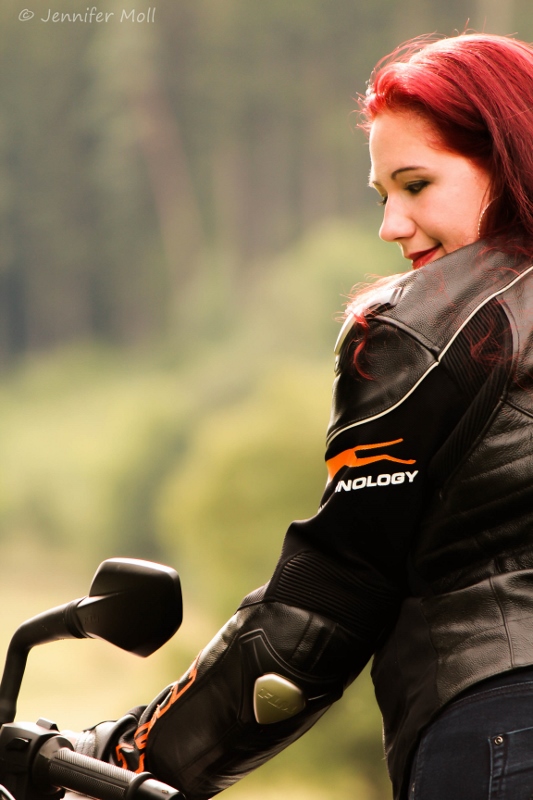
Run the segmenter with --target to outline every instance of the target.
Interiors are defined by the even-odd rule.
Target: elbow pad
[[[139,770],[147,769],[159,779],[178,787],[189,800],[206,800],[229,786],[280,751],[312,726],[364,666],[371,653],[363,654],[348,631],[322,616],[277,602],[242,607],[205,649],[184,676],[148,707],[132,740],[124,739],[117,749],[119,761],[131,768],[133,759]]]

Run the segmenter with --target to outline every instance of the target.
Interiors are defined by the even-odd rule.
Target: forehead
[[[371,126],[369,142],[372,166],[371,173],[371,181],[375,181],[400,169],[409,166],[424,166],[424,162],[433,162],[441,155],[450,154],[441,144],[437,131],[426,119],[414,113],[404,112],[385,112],[377,115]]]

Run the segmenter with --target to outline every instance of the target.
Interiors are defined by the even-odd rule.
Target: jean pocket
[[[489,739],[491,763],[491,767],[489,791],[489,800],[533,800],[533,727],[494,735]]]

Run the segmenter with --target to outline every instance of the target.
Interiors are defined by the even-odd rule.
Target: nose
[[[416,227],[414,221],[406,211],[402,203],[389,195],[386,203],[384,207],[384,214],[382,223],[379,231],[379,235],[382,240],[389,242],[397,242],[403,239],[408,239],[412,237],[416,231]]]

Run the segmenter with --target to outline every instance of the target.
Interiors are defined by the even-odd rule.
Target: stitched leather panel
[[[400,302],[383,316],[392,324],[396,323],[438,354],[442,352],[456,332],[461,329],[473,312],[493,295],[501,292],[530,267],[531,262],[522,258],[514,258],[496,251],[484,253],[485,243],[481,241],[463,248],[405,276],[403,293]]]
[[[513,259],[499,252],[483,253],[484,243],[478,242],[401,277],[395,285],[402,288],[401,298],[394,307],[369,319],[369,335],[364,350],[364,366],[371,379],[362,378],[349,366],[351,354],[360,334],[357,325],[345,341],[339,358],[343,368],[334,383],[332,409],[327,438],[328,445],[347,428],[386,413],[395,408],[425,377],[443,355],[474,313],[495,296],[504,298],[515,281],[514,295],[524,297],[524,281],[533,280],[533,272],[521,279],[530,267],[530,262],[523,259]],[[525,319],[531,319],[532,309],[524,308]]]
[[[385,720],[389,767],[395,783],[395,798],[400,796],[405,763],[420,731],[447,702],[470,685],[504,671],[533,664],[533,549],[530,542],[533,529],[533,366],[533,274],[528,263],[495,253],[485,254],[479,263],[476,258],[483,244],[468,247],[423,268],[405,287],[400,303],[379,318],[397,326],[441,358],[475,309],[495,295],[509,320],[514,354],[500,374],[493,374],[489,405],[496,399],[491,414],[483,396],[479,401],[485,422],[458,461],[448,458],[443,466],[452,465],[444,482],[430,498],[411,552],[412,567],[425,596],[406,599],[394,633],[375,658],[374,679]],[[466,436],[461,431],[461,441],[472,438],[470,422]],[[495,385],[500,391],[499,400],[493,390]]]
[[[519,558],[523,566],[533,567],[533,552],[528,534],[533,528],[533,453],[531,446],[533,435],[533,419],[504,402],[500,407],[493,421],[469,456],[455,472],[432,503],[425,517],[413,556],[416,569],[437,592],[462,587],[502,570],[504,557],[508,564]]]
[[[395,630],[381,651],[376,655],[372,672],[378,700],[385,719],[385,737],[389,766],[395,785],[395,797],[399,796],[407,755],[405,743],[416,741],[421,725],[427,724],[443,705],[479,681],[510,670],[532,665],[531,644],[533,640],[533,569],[496,576],[462,590],[424,598],[411,598],[405,601]],[[397,747],[400,741],[405,747]]]
[[[343,370],[336,378],[333,387],[332,409],[327,440],[328,444],[346,428],[392,410],[413,388],[436,363],[434,356],[416,340],[400,332],[392,326],[378,322],[372,321],[369,338],[365,348],[365,362],[372,379],[361,378],[354,369]],[[353,342],[345,343],[348,354],[353,350]]]

